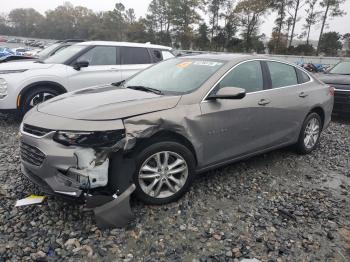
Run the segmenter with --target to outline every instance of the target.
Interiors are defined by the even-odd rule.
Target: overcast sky
[[[147,11],[148,6],[151,0],[69,0],[74,5],[81,5],[96,11],[101,11],[112,10],[116,2],[121,2],[128,8],[133,8],[137,16],[144,16]],[[16,0],[12,1],[6,1],[6,4],[2,4],[1,11],[7,13],[16,8],[27,8],[31,7],[42,13],[49,9],[53,9],[57,6],[63,4],[65,0]],[[348,13],[343,17],[335,18],[329,22],[329,26],[325,31],[336,31],[342,34],[346,33],[350,33],[350,0],[346,0],[346,2],[341,8]],[[267,15],[264,23],[261,28],[260,33],[265,33],[268,38],[271,34],[275,16],[271,15]],[[311,33],[311,39],[317,40],[319,35],[320,25],[315,25]],[[303,22],[304,24],[304,19],[303,19],[297,23],[296,33],[300,33]]]

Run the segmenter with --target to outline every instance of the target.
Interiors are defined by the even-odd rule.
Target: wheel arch
[[[61,94],[66,93],[67,91],[65,88],[65,87],[58,83],[53,81],[38,81],[40,82],[35,82],[28,85],[21,90],[17,97],[16,103],[17,109],[19,109],[21,108],[23,103],[23,99],[22,98],[31,90],[36,87],[45,86],[53,88]]]
[[[177,142],[187,147],[191,152],[192,153],[195,160],[196,167],[198,163],[197,156],[195,149],[193,145],[188,138],[176,132],[168,130],[162,130],[157,132],[151,136],[146,138],[139,139],[134,147],[131,151],[136,152],[142,148],[142,149],[154,143],[168,141]]]
[[[321,118],[322,124],[321,122],[322,128],[323,128],[325,121],[325,113],[324,109],[320,106],[316,106],[310,110],[309,114],[312,113],[317,113]]]

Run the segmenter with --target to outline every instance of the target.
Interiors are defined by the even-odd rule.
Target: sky
[[[134,8],[137,17],[143,16],[146,14],[148,6],[151,0],[68,0],[74,5],[81,5],[96,11],[103,11],[112,10],[116,2],[121,2],[128,8]],[[65,0],[17,0],[13,1],[7,1],[6,5],[2,5],[1,10],[2,13],[8,13],[15,8],[28,8],[32,7],[42,13],[49,9],[54,9],[56,6],[64,4]],[[342,34],[350,33],[350,0],[346,0],[345,4],[343,4],[342,9],[347,12],[347,15],[339,18],[335,18],[329,21],[328,26],[324,31],[336,31]],[[260,33],[265,33],[267,37],[270,37],[274,25],[275,15],[266,15],[266,16],[260,30]],[[321,24],[313,26],[310,39],[314,40],[318,40]],[[300,33],[304,19],[303,19],[296,24],[296,33]],[[301,15],[304,13],[301,10]]]

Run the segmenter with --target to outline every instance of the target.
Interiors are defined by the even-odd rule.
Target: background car
[[[196,174],[236,161],[293,144],[301,154],[308,154],[316,148],[322,131],[329,125],[333,104],[333,90],[300,68],[286,62],[271,60],[264,57],[245,55],[219,55],[213,54],[174,58],[157,64],[118,84],[88,88],[65,94],[39,105],[25,116],[21,128],[21,155],[23,172],[36,183],[43,186],[51,193],[78,198],[85,191],[97,194],[102,191],[112,195],[120,190],[123,184],[135,183],[135,195],[147,204],[165,204],[176,200],[188,190]]]
[[[325,73],[319,75],[319,79],[325,83],[330,85],[335,88],[335,93],[333,113],[338,114],[343,114],[350,115],[350,61],[342,61],[337,64]]]
[[[0,47],[0,57],[12,55],[16,54],[10,49],[11,48],[6,47]]]
[[[23,114],[37,104],[63,93],[79,89],[84,87],[117,82],[124,80],[141,70],[146,68],[152,64],[173,56],[169,47],[156,45],[119,42],[93,41],[91,42],[84,42],[69,46],[44,60],[19,62],[4,63],[0,64],[0,110],[20,110]]]

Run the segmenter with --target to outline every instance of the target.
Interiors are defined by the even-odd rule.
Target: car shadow
[[[343,124],[350,125],[350,114],[348,115],[333,115],[332,117],[332,121],[335,122]]]

